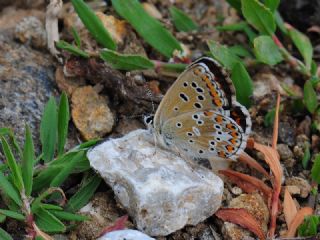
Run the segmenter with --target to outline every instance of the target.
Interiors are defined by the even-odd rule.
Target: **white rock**
[[[153,136],[146,130],[141,129],[132,132],[121,138],[109,140],[95,147],[88,152],[88,158],[92,167],[96,170],[113,189],[118,200],[125,207],[129,214],[133,219],[138,229],[152,236],[164,236],[184,227],[186,224],[191,225],[195,225],[209,217],[220,207],[223,191],[223,181],[209,170],[198,165],[188,163],[183,159],[173,153],[155,147]]]
[[[106,234],[98,239],[99,240],[155,240],[155,239],[150,237],[143,233],[136,230],[132,230],[128,229],[127,230],[123,230],[113,231]]]

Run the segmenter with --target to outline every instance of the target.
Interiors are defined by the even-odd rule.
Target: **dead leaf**
[[[260,224],[247,210],[239,208],[222,208],[224,209],[219,209],[215,214],[216,216],[224,221],[227,221],[236,224],[240,225],[242,227],[247,229],[256,235],[260,240],[264,240],[266,239],[263,232]]]
[[[229,178],[232,182],[236,184],[247,193],[251,193],[257,191],[258,191],[262,192],[266,199],[268,203],[271,199],[272,193],[272,189],[269,187],[262,181],[254,177],[241,173],[229,169],[227,170],[221,170],[218,172]]]
[[[289,228],[290,224],[296,215],[297,213],[297,209],[295,204],[287,188],[285,188],[284,198],[283,205],[283,210],[287,226],[288,226]]]
[[[266,177],[269,179],[270,179],[270,175],[269,174],[257,161],[247,154],[248,153],[243,152],[239,157],[238,160],[246,164],[250,167],[256,170],[261,173]]]
[[[303,207],[305,208],[301,208],[297,213],[294,218],[291,222],[288,230],[286,234],[285,233],[285,237],[295,237],[296,232],[298,227],[303,223],[305,217],[313,214],[313,209],[309,207]]]
[[[125,225],[128,219],[128,215],[124,215],[126,216],[123,216],[117,219],[112,226],[106,227],[106,228],[102,230],[101,234],[99,236],[105,235],[106,233],[118,230],[122,230],[126,228],[126,226]]]

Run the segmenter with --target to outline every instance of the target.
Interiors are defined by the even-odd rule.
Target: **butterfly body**
[[[168,149],[191,158],[206,158],[217,157],[234,159],[243,151],[246,146],[247,138],[251,130],[251,120],[247,109],[235,100],[235,92],[232,82],[221,66],[217,62],[210,58],[201,58],[189,66],[178,78],[168,91],[162,100],[154,117],[152,127],[157,143]]]

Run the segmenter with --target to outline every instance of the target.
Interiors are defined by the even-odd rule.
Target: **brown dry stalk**
[[[264,240],[266,239],[261,227],[261,224],[257,221],[255,217],[250,214],[247,210],[240,208],[222,208],[224,209],[219,209],[215,214],[216,216],[224,221],[226,221],[237,224],[249,230],[255,234],[260,240]]]

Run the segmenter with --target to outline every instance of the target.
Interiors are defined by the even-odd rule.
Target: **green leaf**
[[[71,0],[72,3],[75,9],[81,20],[88,30],[96,40],[99,43],[106,48],[114,50],[117,48],[116,44],[109,33],[105,28],[102,22],[101,21],[89,6],[82,0]]]
[[[229,50],[234,54],[240,57],[251,57],[251,55],[249,51],[244,47],[241,45],[236,45],[229,47]]]
[[[3,240],[13,240],[13,238],[8,234],[10,233],[7,233],[4,229],[0,228],[0,239]]]
[[[307,81],[304,85],[304,102],[307,108],[310,113],[314,113],[316,110],[318,106],[317,96],[315,91],[312,85],[312,83],[311,81]]]
[[[79,215],[80,214],[75,214],[68,212],[62,211],[50,210],[50,214],[51,213],[55,216],[61,220],[70,221],[85,221],[89,219],[87,216]]]
[[[264,5],[270,9],[272,11],[270,12],[275,12],[277,9],[280,3],[280,0],[265,0],[264,3]]]
[[[83,150],[88,149],[93,146],[97,144],[101,139],[94,139],[90,140],[86,142],[82,143],[75,148],[78,149]]]
[[[311,157],[310,148],[309,144],[306,144],[304,148],[304,155],[302,161],[302,165],[304,169],[307,169],[308,164]]]
[[[320,216],[314,215],[309,216],[305,217],[304,222],[299,226],[298,231],[299,236],[303,237],[314,236],[318,233],[318,228],[320,224]]]
[[[311,174],[312,179],[319,184],[320,184],[320,154],[317,154],[315,158],[315,160],[312,167]]]
[[[168,58],[172,57],[173,51],[178,50],[182,51],[182,49],[179,42],[174,38],[172,34],[161,25],[162,24],[146,13],[140,3],[136,0],[112,0],[112,4],[114,8],[118,14],[129,22],[144,40],[161,53]]]
[[[82,151],[80,152],[79,152],[67,163],[65,165],[53,180],[51,181],[50,186],[53,187],[57,187],[61,185],[72,172],[75,167],[82,158],[86,157],[85,154],[86,153]]]
[[[81,39],[77,30],[75,27],[73,27],[71,28],[72,34],[73,36],[77,47],[80,48],[81,48]]]
[[[236,64],[241,61],[239,57],[233,53],[225,46],[221,45],[218,43],[210,40],[207,44],[208,44],[210,51],[214,58],[218,61],[225,67],[229,70],[231,70],[234,66]]]
[[[63,166],[51,166],[46,169],[42,170],[34,179],[33,184],[33,190],[34,192],[38,192],[45,188],[49,187],[49,186],[52,181],[63,168]]]
[[[1,138],[0,136],[3,151],[7,161],[7,165],[8,165],[12,174],[14,186],[15,185],[20,192],[22,190],[24,186],[23,183],[21,170],[17,163],[15,158],[9,145],[6,140],[2,135]]]
[[[79,56],[85,58],[89,58],[89,54],[82,50],[78,47],[70,44],[62,40],[60,40],[60,41],[56,43],[56,47],[67,51],[77,56]]]
[[[12,184],[11,184],[3,174],[0,170],[0,187],[1,191],[13,200],[17,205],[21,206],[22,204],[22,202],[19,194]]]
[[[22,157],[23,154],[18,142],[17,141],[17,140],[12,130],[8,128],[1,128],[0,131],[0,135],[4,136],[7,135],[9,136],[10,140],[12,143],[14,147],[17,151],[18,152],[20,157]]]
[[[71,212],[75,212],[82,208],[82,207],[86,205],[93,195],[100,184],[101,180],[100,176],[94,175],[70,198],[66,206],[66,210],[70,211]]]
[[[272,66],[282,61],[284,59],[283,58],[279,50],[279,49],[274,42],[271,37],[267,36],[260,36],[254,39],[254,52],[256,56],[257,59],[262,62]]]
[[[30,196],[32,191],[33,168],[34,167],[35,157],[34,146],[32,138],[32,135],[29,127],[27,124],[25,131],[25,142],[23,154],[22,163],[22,170],[23,168],[22,175],[23,179],[25,188],[25,192],[26,196]]]
[[[68,130],[68,125],[70,118],[69,107],[68,98],[65,92],[63,92],[60,98],[59,108],[58,113],[58,139],[57,146],[58,156],[62,154],[64,150],[64,147],[66,142]]]
[[[43,209],[50,210],[54,210],[61,211],[64,209],[61,207],[56,205],[50,204],[41,203],[40,205]]]
[[[305,64],[307,69],[310,70],[311,68],[312,59],[313,55],[313,48],[309,38],[305,35],[299,31],[293,28],[289,28],[288,31],[290,37],[297,48],[303,57],[304,61]]]
[[[238,23],[232,24],[220,26],[219,25],[216,29],[220,31],[241,31],[245,32],[248,37],[250,42],[252,42],[255,37],[257,36],[256,34],[249,25],[245,22],[240,22]]]
[[[118,69],[129,71],[134,70],[147,69],[154,68],[154,64],[148,59],[140,55],[128,55],[122,54],[106,49],[105,49],[101,51],[100,56],[103,60],[109,63],[113,68]]]
[[[278,11],[275,11],[274,15],[276,24],[283,34],[286,35],[288,34],[288,32],[285,26],[284,20],[283,19]]]
[[[271,35],[275,32],[276,27],[273,15],[270,10],[257,0],[241,0],[242,6],[242,11],[243,15],[248,22],[262,34]]]
[[[234,65],[234,66],[231,73],[231,78],[235,87],[236,91],[236,95],[237,101],[247,107],[250,107],[251,103],[251,97],[253,93],[253,84],[251,78],[243,64],[239,62]]]
[[[62,222],[56,217],[48,211],[40,207],[37,210],[35,213],[36,218],[35,219],[37,226],[42,230],[48,233],[54,233],[61,232],[65,232],[66,228]]]
[[[234,8],[240,12],[241,12],[241,1],[239,0],[227,0],[228,3]]]
[[[43,159],[46,163],[52,160],[54,156],[55,149],[57,137],[57,108],[55,100],[52,96],[49,100],[45,107],[41,121],[40,130],[40,138],[42,146]]]
[[[175,28],[176,27],[178,31],[187,32],[191,31],[196,30],[198,29],[198,25],[186,14],[181,10],[173,6],[169,9]]]
[[[2,214],[8,217],[16,219],[20,221],[24,221],[25,220],[25,216],[20,213],[17,212],[4,209],[0,209],[0,214]]]

